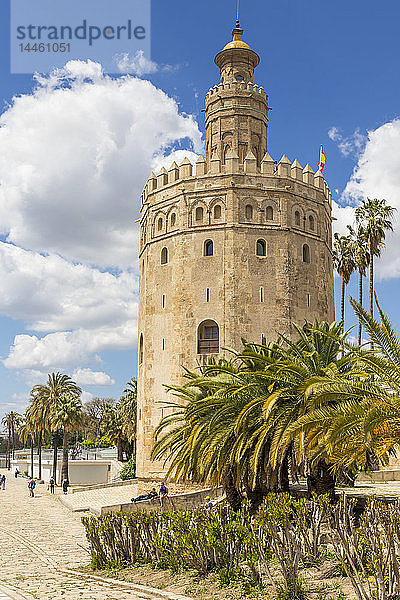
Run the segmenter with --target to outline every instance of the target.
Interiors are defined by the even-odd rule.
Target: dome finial
[[[239,11],[239,4],[240,0],[237,0],[237,4],[236,17],[236,28],[240,28]]]

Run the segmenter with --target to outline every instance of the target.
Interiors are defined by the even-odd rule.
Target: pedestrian
[[[30,492],[30,497],[34,497],[34,492],[36,485],[35,481],[32,477],[28,483],[28,488]]]
[[[159,492],[161,507],[163,507],[166,499],[169,499],[168,494],[168,489],[165,484],[164,482],[163,482],[160,487]]]
[[[152,488],[152,490],[145,494],[142,494],[135,498],[132,498],[131,501],[135,503],[139,501],[147,500],[155,498],[159,497],[158,496],[158,494],[155,488]]]
[[[15,478],[17,478],[19,474],[18,466],[17,468],[16,466],[15,473]]]
[[[2,488],[4,491],[6,488],[6,476],[3,474],[1,478],[1,482]]]
[[[50,477],[49,483],[50,493],[53,494],[54,494],[55,486],[55,482],[54,477]]]
[[[64,479],[62,483],[62,487],[64,494],[67,494],[69,485],[69,483],[68,479]]]
[[[211,510],[213,508],[213,504],[210,498],[210,496],[206,496],[205,499],[205,508],[208,508],[206,509]]]

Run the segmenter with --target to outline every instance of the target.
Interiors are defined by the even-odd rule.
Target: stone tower
[[[321,172],[314,173],[309,164],[303,169],[296,159],[292,164],[284,155],[277,165],[268,153],[268,97],[263,88],[253,84],[253,72],[261,59],[242,39],[243,32],[237,22],[232,39],[214,59],[221,72],[221,81],[206,94],[206,152],[197,160],[195,175],[188,159],[150,175],[141,197],[139,280],[138,369],[138,443],[137,474],[142,477],[162,476],[165,471],[164,464],[150,461],[155,428],[169,409],[162,406],[162,401],[172,399],[165,391],[164,384],[182,384],[183,366],[192,369],[223,352],[224,348],[241,348],[241,338],[260,344],[264,336],[267,341],[277,340],[278,332],[293,335],[293,323],[303,324],[306,319],[334,320],[333,273],[331,243],[331,194]]]

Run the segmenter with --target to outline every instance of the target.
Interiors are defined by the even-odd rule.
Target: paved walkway
[[[48,600],[142,600],[150,598],[173,598],[173,596],[138,586],[133,589],[124,584],[115,582],[109,583],[68,570],[88,564],[90,560],[80,514],[72,512],[55,497],[48,494],[44,485],[37,485],[35,498],[29,498],[26,480],[8,477],[6,491],[0,490],[0,600],[4,598]]]

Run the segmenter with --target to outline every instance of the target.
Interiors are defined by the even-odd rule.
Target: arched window
[[[253,217],[253,209],[252,205],[248,204],[245,208],[245,217],[247,220],[251,220]]]
[[[204,244],[204,256],[213,256],[213,241],[211,240],[206,240]]]
[[[219,329],[216,321],[208,320],[201,323],[198,328],[198,354],[218,354],[219,350]]]
[[[161,264],[163,265],[168,263],[168,249],[165,247],[164,247],[161,252]]]
[[[303,262],[306,263],[310,263],[310,249],[308,245],[304,243],[302,252],[303,256]]]
[[[227,156],[231,149],[230,145],[228,144],[226,144],[224,148],[223,159],[223,164],[226,164],[226,160]]]
[[[139,353],[138,351],[139,364],[142,364],[143,362],[143,335],[141,332],[139,340]]]
[[[157,225],[158,231],[161,231],[163,226],[163,220],[161,216],[158,220],[158,227]]]
[[[201,222],[199,221],[203,221],[203,208],[201,207],[197,207],[195,213],[195,220]]]
[[[309,226],[310,230],[314,231],[315,226],[314,217],[311,215],[309,215]]]
[[[266,220],[268,221],[272,221],[274,217],[273,210],[274,209],[270,206],[269,205],[266,209]]]
[[[261,239],[258,239],[256,245],[256,255],[262,257],[266,256],[266,244],[265,240]]]
[[[221,210],[221,206],[219,205],[215,205],[214,210],[214,219],[218,220],[219,218],[220,220],[222,212]]]
[[[299,211],[295,211],[295,225],[296,227],[300,227],[300,213]]]
[[[171,227],[174,227],[176,223],[176,214],[174,213],[173,212],[170,219]]]

